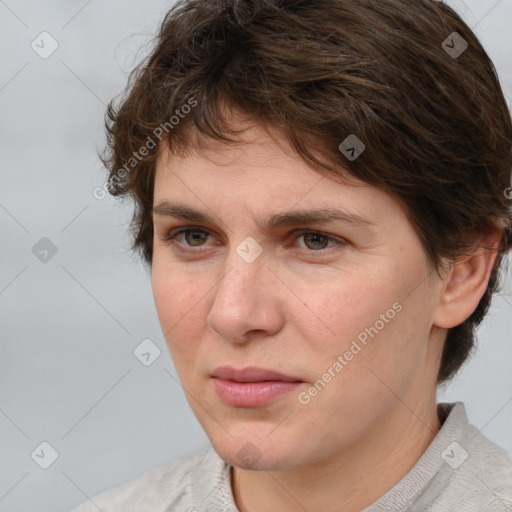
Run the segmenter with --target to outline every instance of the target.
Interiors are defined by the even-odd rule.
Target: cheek
[[[209,286],[198,286],[198,282],[176,269],[172,271],[153,264],[152,280],[153,294],[160,325],[172,358],[178,371],[182,365],[193,363],[197,351],[200,344],[204,323],[204,311],[206,296]]]
[[[348,437],[360,435],[359,430],[367,427],[395,401],[395,395],[389,389],[401,394],[413,377],[422,359],[423,344],[413,338],[415,327],[409,317],[411,310],[410,304],[402,304],[403,288],[393,285],[391,280],[384,283],[375,279],[352,281],[344,279],[331,284],[326,293],[310,294],[310,304],[315,303],[316,308],[312,308],[321,320],[297,314],[295,321],[301,336],[305,343],[305,354],[310,370],[311,384],[306,392],[311,402],[302,409],[305,414],[314,409],[326,424],[335,425],[338,433]]]
[[[194,312],[195,307],[208,290],[208,284],[204,275],[199,277],[188,271],[178,262],[165,258],[164,251],[155,250],[152,268],[152,287],[155,304],[159,318],[165,333],[171,328],[178,329],[186,317]]]
[[[326,285],[326,284],[313,291],[309,289],[302,292],[307,298],[305,308],[312,314],[304,315],[304,309],[296,310],[296,317],[298,322],[306,323],[306,318],[311,317],[307,322],[311,336],[316,331],[319,339],[320,327],[324,336],[321,341],[322,349],[325,350],[326,345],[337,350],[348,344],[360,334],[362,339],[366,329],[373,327],[377,321],[379,330],[384,330],[388,324],[383,325],[379,315],[384,314],[389,310],[387,317],[395,317],[397,312],[391,308],[400,294],[388,283],[383,284],[368,274],[364,276],[350,276],[345,274]],[[307,332],[303,337],[308,338]]]
[[[398,370],[408,373],[405,364],[412,370],[421,358],[426,345],[423,338],[428,336],[428,322],[422,322],[420,316],[424,315],[428,307],[421,296],[421,289],[417,290],[417,296],[408,295],[413,286],[414,276],[409,277],[390,267],[386,273],[383,269],[356,275],[345,274],[325,286],[301,291],[310,298],[305,302],[309,308],[306,315],[303,308],[296,308],[294,319],[302,339],[306,340],[313,359],[316,374],[324,374],[342,356],[343,369],[337,368],[348,380],[367,379],[369,368],[391,377]]]

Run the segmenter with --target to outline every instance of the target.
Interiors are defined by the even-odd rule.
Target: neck
[[[231,485],[235,502],[240,512],[269,512],[277,510],[288,512],[300,510],[322,510],[326,512],[359,512],[376,501],[396,484],[414,465],[431,443],[440,428],[435,395],[411,409],[409,400],[397,401],[395,407],[366,435],[341,453],[333,453],[328,459],[308,466],[279,471],[253,471],[232,467]]]

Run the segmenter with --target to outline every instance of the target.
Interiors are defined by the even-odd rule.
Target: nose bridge
[[[246,259],[238,253],[244,248],[241,244],[232,250],[226,262],[227,272],[221,280],[217,289],[215,297],[215,303],[220,303],[241,309],[253,306],[260,292],[262,276],[265,267],[264,260],[261,256],[255,259]]]
[[[244,295],[252,288],[252,297],[254,300],[254,292],[259,291],[260,280],[265,272],[265,264],[266,256],[263,252],[263,248],[253,237],[245,237],[242,241],[232,247],[226,261],[226,265],[228,272],[221,281],[216,295],[220,293],[233,296]]]
[[[270,293],[268,277],[265,272],[266,267],[262,249],[257,248],[253,241],[245,239],[237,246],[233,247],[226,261],[226,272],[219,283],[207,319],[208,325],[225,339],[242,339],[247,332],[253,330],[265,330],[275,328],[271,324],[273,315],[268,313],[267,309],[272,307],[271,301],[268,301],[266,296]]]

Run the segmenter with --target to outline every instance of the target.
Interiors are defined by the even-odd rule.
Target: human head
[[[110,172],[112,195],[132,195],[137,205],[133,220],[134,245],[151,266],[154,237],[152,215],[155,169],[161,138],[177,154],[185,154],[194,134],[228,142],[236,135],[222,115],[224,105],[244,113],[256,121],[280,128],[296,152],[313,167],[339,177],[341,167],[361,181],[393,195],[403,206],[422,244],[432,269],[440,270],[442,261],[461,259],[493,225],[504,231],[486,292],[469,318],[448,331],[438,379],[440,383],[452,377],[470,353],[475,339],[475,329],[484,317],[497,286],[504,255],[512,245],[510,202],[504,191],[510,186],[512,123],[493,65],[475,35],[452,9],[439,1],[371,0],[281,0],[194,0],[175,4],[162,23],[153,52],[131,75],[130,85],[119,106],[108,106],[109,153],[104,160]],[[351,162],[338,150],[339,144],[352,134],[364,143],[365,151]],[[454,58],[442,43],[455,32],[467,42],[467,49]]]

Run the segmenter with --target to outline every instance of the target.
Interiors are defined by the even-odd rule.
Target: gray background
[[[103,117],[106,102],[123,87],[128,72],[147,50],[148,40],[171,2],[148,0],[143,2],[54,0],[42,2],[14,0],[0,1],[0,33],[2,48],[0,87],[2,167],[0,193],[0,220],[2,228],[2,264],[0,270],[1,347],[0,368],[0,510],[14,512],[58,512],[67,510],[96,493],[158,465],[208,444],[208,440],[190,410],[180,387],[159,326],[152,297],[150,277],[129,249],[128,225],[132,204],[94,198],[93,190],[104,183],[105,173],[95,153],[104,144]],[[491,439],[512,453],[512,411],[511,358],[512,276],[510,271],[502,294],[496,297],[486,323],[481,327],[478,353],[438,400],[465,401],[471,421]],[[476,31],[496,65],[505,93],[512,99],[512,0],[450,2]],[[147,368],[133,354],[134,347],[148,337],[161,349],[161,356]],[[31,42],[47,30],[60,46],[45,60],[31,48]],[[45,236],[57,247],[57,253],[44,264],[31,250]],[[56,450],[59,458],[46,470],[39,466],[50,454],[38,447],[45,440]]]

